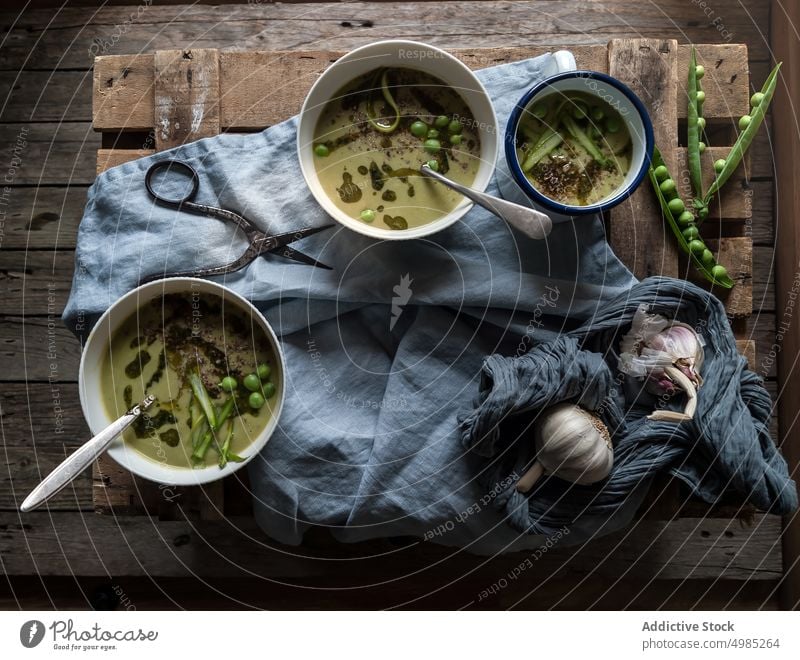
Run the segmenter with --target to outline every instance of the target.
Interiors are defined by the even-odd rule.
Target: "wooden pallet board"
[[[103,56],[95,59],[93,93],[93,126],[103,134],[103,146],[97,153],[97,172],[141,156],[219,132],[259,130],[296,115],[310,86],[332,61],[344,54],[339,51],[273,51],[223,52],[193,49],[126,56]],[[679,145],[679,128],[685,116],[685,78],[691,48],[668,39],[617,39],[604,46],[571,47],[580,68],[609,72],[633,88],[644,102],[653,118],[656,139],[672,171],[681,171],[687,155]],[[159,495],[154,485],[139,482],[105,456],[96,464],[93,477],[93,499],[96,512],[149,513],[168,520],[195,513],[204,518],[217,518],[226,511],[221,485],[204,491],[186,488],[174,501]],[[687,271],[645,184],[625,203],[613,210],[610,217],[610,242],[619,256],[638,277],[659,274],[678,276]],[[742,235],[752,214],[744,163],[711,215],[727,228],[716,240],[721,262],[728,267],[737,284],[729,295],[718,291],[731,318],[745,318],[751,314],[753,294],[752,241]],[[724,128],[747,109],[750,89],[745,45],[697,45],[698,59],[708,70],[703,84],[709,95],[703,112],[709,124]],[[473,69],[519,60],[552,51],[553,47],[534,46],[521,48],[484,48],[453,51]],[[147,134],[154,137],[154,149],[113,147],[127,133]],[[740,333],[739,346],[752,365],[756,363],[755,342]],[[707,160],[724,154],[729,147],[716,146],[703,157]],[[198,85],[188,85],[188,76]],[[193,124],[191,117],[203,117]]]

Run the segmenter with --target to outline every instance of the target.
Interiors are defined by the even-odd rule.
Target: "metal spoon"
[[[38,507],[58,493],[72,481],[99,457],[111,443],[116,438],[126,429],[156,400],[155,396],[149,395],[144,400],[108,426],[68,457],[56,468],[29,494],[20,507],[21,512],[28,512]]]
[[[473,189],[457,183],[430,168],[426,163],[421,168],[421,173],[434,179],[456,191],[499,217],[531,238],[539,240],[545,238],[550,232],[552,228],[552,222],[549,216],[536,210]]]

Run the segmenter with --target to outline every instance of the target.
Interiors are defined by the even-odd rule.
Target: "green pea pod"
[[[690,180],[695,197],[699,199],[703,198],[702,185],[701,158],[699,149],[700,135],[699,121],[700,113],[700,105],[697,99],[697,94],[700,88],[696,72],[696,51],[692,47],[688,78],[687,136],[687,151]]]
[[[690,249],[688,243],[684,237],[681,230],[668,206],[668,202],[660,189],[654,170],[661,165],[666,166],[658,149],[654,148],[653,155],[649,171],[649,176],[663,214],[684,253],[688,255],[695,268],[711,283],[727,289],[733,288],[734,282],[727,274],[721,278],[714,277],[711,270],[715,264],[705,265]]]
[[[707,207],[710,203],[712,198],[726,182],[740,164],[746,151],[752,142],[765,116],[777,85],[777,75],[782,63],[778,63],[769,75],[761,91],[764,96],[761,102],[755,107],[751,109],[751,120],[745,129],[741,131],[726,160],[725,166],[719,173],[707,192],[703,200]]]
[[[537,142],[528,153],[523,164],[522,168],[524,172],[530,171],[533,167],[561,144],[565,140],[555,127],[548,127],[541,136]]]
[[[591,156],[596,161],[602,166],[605,166],[607,162],[604,156],[593,142],[572,117],[565,115],[561,120],[564,125],[573,138],[578,141]]]

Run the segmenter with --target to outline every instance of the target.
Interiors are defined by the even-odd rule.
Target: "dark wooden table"
[[[73,276],[75,235],[88,188],[95,176],[98,149],[147,150],[156,146],[147,131],[106,131],[101,135],[92,131],[92,68],[95,56],[154,52],[178,47],[199,49],[340,51],[383,37],[411,37],[449,48],[477,47],[605,45],[611,38],[674,38],[680,43],[746,43],[750,77],[760,84],[769,70],[769,45],[762,34],[771,17],[769,3],[725,7],[724,32],[695,3],[665,0],[650,9],[624,2],[474,2],[196,6],[76,8],[5,13],[0,62],[0,88],[4,89],[0,132],[11,179],[0,191],[0,213],[5,209],[0,272],[4,288],[0,303],[0,399],[5,469],[0,474],[0,561],[9,578],[6,607],[82,606],[112,590],[139,607],[468,607],[481,591],[511,570],[520,558],[478,558],[411,539],[394,539],[349,547],[332,543],[324,530],[313,533],[303,548],[281,548],[262,535],[245,511],[231,511],[224,520],[213,521],[152,516],[100,516],[94,513],[91,475],[86,475],[50,510],[21,517],[14,508],[41,475],[86,433],[78,402],[76,379],[81,346],[58,322]],[[577,549],[552,553],[495,598],[472,607],[775,607],[784,575],[780,519],[766,514],[745,519],[742,507],[706,507],[681,499],[673,484],[664,484],[662,497],[652,501],[630,531]],[[776,338],[776,301],[772,275],[775,233],[772,156],[768,134],[765,130],[753,150],[742,199],[749,205],[742,227],[752,242],[752,317],[735,322],[740,338],[755,342],[754,369],[763,375],[773,395],[777,394],[776,367],[768,357]]]

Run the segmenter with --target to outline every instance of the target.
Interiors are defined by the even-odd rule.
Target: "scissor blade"
[[[297,240],[299,240],[324,230],[335,226],[333,223],[318,227],[310,227],[297,230],[274,235],[270,237],[272,244],[278,247],[284,246]]]
[[[314,266],[329,270],[333,270],[332,267],[320,262],[315,259],[288,246],[282,246],[269,251],[270,253],[282,256],[289,259],[308,265]]]

